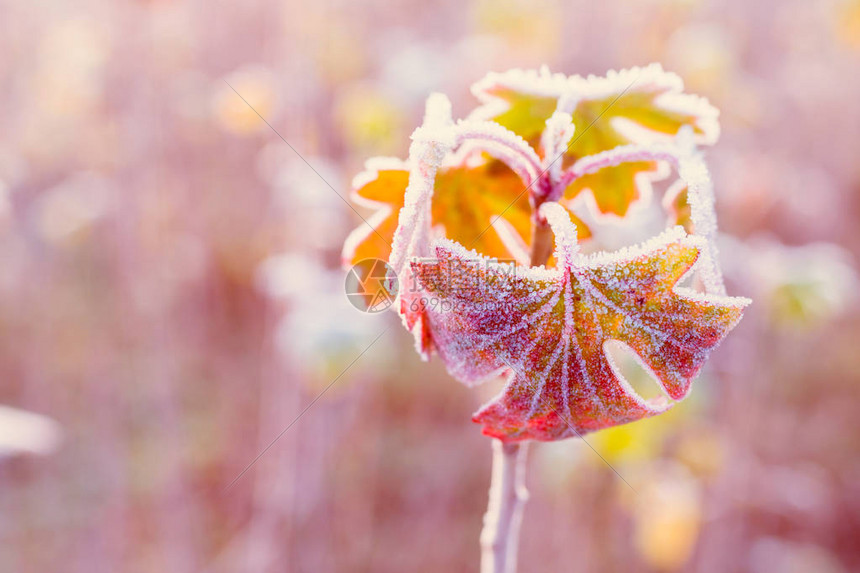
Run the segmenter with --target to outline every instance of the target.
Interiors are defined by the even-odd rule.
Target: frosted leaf
[[[484,433],[507,441],[531,439],[557,440],[659,414],[687,394],[690,384],[712,350],[740,319],[748,299],[697,293],[675,285],[697,263],[705,246],[704,240],[675,228],[639,247],[599,256],[583,256],[576,251],[576,230],[562,206],[548,202],[540,208],[556,234],[557,267],[550,269],[517,267],[514,273],[445,238],[434,243],[435,260],[412,261],[411,266],[426,299],[438,302],[422,308],[424,319],[433,333],[434,344],[451,374],[469,385],[506,371],[509,379],[502,393],[476,413],[473,420],[482,424]],[[655,375],[667,396],[644,401],[625,380],[604,350],[609,340],[626,344]]]
[[[502,73],[492,72],[472,86],[471,92],[483,104],[471,113],[470,119],[486,120],[495,118],[509,111],[515,104],[510,101],[508,94],[521,94],[541,100],[551,100],[532,115],[540,124],[544,124],[555,108],[555,101],[568,90],[569,79],[566,75],[559,73],[551,73],[545,67],[538,70],[513,69]],[[510,128],[521,135],[520,124]]]
[[[408,163],[395,158],[375,158],[366,163],[365,170],[353,180],[352,198],[355,203],[378,210],[367,220],[367,224],[351,232],[344,245],[341,259],[345,267],[366,258],[387,259],[397,253],[401,268],[408,251],[423,242],[427,244],[429,236],[426,232],[430,222],[423,211],[429,209],[429,202],[422,202],[422,196],[431,196],[435,173],[455,143],[450,101],[443,94],[433,93],[427,99],[423,125],[413,132]],[[401,209],[408,209],[407,217],[402,215]],[[409,225],[399,225],[400,220],[407,221]],[[385,241],[391,236],[390,245]]]
[[[494,120],[528,139],[543,128],[546,121],[556,109],[573,114],[580,101],[602,100],[619,96],[635,101],[637,94],[646,95],[653,100],[655,116],[659,114],[659,109],[696,118],[693,123],[699,144],[713,144],[719,136],[718,112],[706,99],[696,95],[683,93],[683,80],[674,73],[664,71],[658,62],[647,66],[608,71],[605,77],[590,75],[586,78],[576,75],[568,77],[560,73],[551,73],[545,68],[538,70],[513,69],[503,73],[492,72],[473,85],[471,91],[482,104],[470,114],[470,119]]]
[[[616,166],[645,161],[651,162],[660,161],[669,163],[677,170],[680,183],[671,187],[663,204],[670,208],[680,192],[685,191],[685,204],[689,211],[689,226],[696,234],[706,238],[707,247],[703,253],[700,268],[703,281],[708,291],[717,294],[726,293],[718,263],[716,241],[717,228],[714,201],[713,186],[708,170],[700,153],[695,148],[690,127],[684,127],[674,141],[667,143],[656,143],[646,146],[634,144],[625,145],[580,159],[561,175],[561,185],[568,185],[585,176]]]
[[[424,124],[413,133],[409,159],[379,158],[368,161],[364,171],[353,180],[352,198],[355,203],[375,210],[365,224],[354,230],[346,240],[342,254],[342,265],[349,267],[367,258],[386,259],[400,266],[409,244],[430,236],[428,228],[440,228],[444,236],[473,245],[486,255],[527,261],[531,219],[531,207],[527,190],[542,170],[540,158],[522,138],[494,123],[470,121],[453,124],[450,117],[450,104],[444,96],[435,94],[428,99]],[[391,245],[401,243],[400,259],[392,258]],[[418,204],[423,210],[430,209],[429,220],[418,210]],[[404,207],[404,224],[399,224]],[[581,235],[588,236],[583,224]]]
[[[586,175],[592,174],[608,167],[616,166],[626,163],[649,161],[667,161],[677,164],[681,150],[676,146],[661,144],[642,145],[634,144],[628,144],[581,158],[562,174],[561,185],[568,185],[577,179]]]
[[[473,86],[473,91],[483,104],[471,114],[472,119],[492,120],[515,132],[536,147],[541,147],[546,166],[561,153],[551,154],[542,137],[554,112],[570,113],[578,135],[565,148],[562,162],[565,167],[579,159],[631,143],[650,144],[674,136],[685,126],[691,129],[697,144],[712,144],[719,136],[718,111],[703,98],[683,92],[683,83],[678,76],[664,71],[658,63],[644,67],[610,72],[604,77],[563,76],[543,70],[539,72],[515,70],[502,74],[491,74]],[[660,170],[653,162],[627,162],[577,179],[565,192],[569,199],[585,191],[592,194],[601,213],[623,216],[634,202],[641,200],[650,181],[659,178]],[[553,191],[552,200],[556,199],[559,192]]]
[[[615,117],[623,117],[660,132],[659,122],[670,120],[673,115],[676,120],[682,117],[691,118],[691,121],[682,121],[683,125],[694,127],[696,143],[706,145],[714,144],[719,137],[720,129],[718,120],[719,112],[705,98],[692,94],[684,93],[684,81],[676,74],[664,71],[659,62],[642,67],[635,67],[618,71],[611,70],[603,77],[590,75],[586,79],[579,76],[570,77],[571,90],[581,100],[600,100],[622,94],[621,99],[629,97],[634,98],[636,94],[647,94],[653,107],[652,117],[631,117],[619,112]],[[665,117],[659,118],[661,109],[665,112]]]
[[[686,127],[692,139],[708,144],[717,136],[716,111],[703,100],[683,93],[681,79],[656,65],[609,73],[605,78],[552,75],[547,69],[490,74],[473,88],[483,104],[469,120],[453,125],[450,102],[441,93],[429,96],[423,125],[414,134],[408,162],[387,158],[371,163],[354,182],[352,196],[357,203],[376,210],[363,225],[349,236],[342,251],[345,267],[367,258],[389,259],[401,208],[406,207],[411,219],[422,215],[406,205],[405,196],[410,173],[417,172],[425,191],[435,196],[430,203],[430,215],[421,228],[442,226],[444,235],[469,245],[487,255],[524,260],[523,253],[531,238],[529,200],[536,206],[547,200],[560,200],[563,186],[568,204],[587,188],[598,212],[623,215],[632,203],[649,195],[651,179],[662,177],[662,164],[654,161],[627,161],[584,172],[560,185],[561,173],[577,160],[602,153],[627,142],[652,143],[656,136],[669,136]],[[708,188],[692,189],[700,232],[711,237]],[[590,230],[583,221],[576,221],[580,240],[590,236]],[[428,166],[435,170],[435,186],[429,190]],[[523,181],[520,189],[509,175],[511,171]],[[716,277],[711,283],[719,285],[719,274],[714,270],[707,275]],[[618,124],[639,125],[635,133]],[[582,137],[571,137],[577,129]],[[565,150],[562,160],[554,161]]]
[[[483,252],[498,253],[524,261],[529,256],[525,238],[530,236],[531,218],[530,199],[526,191],[539,175],[540,159],[525,141],[500,126],[486,122],[462,122],[453,127],[446,122],[440,122],[436,125],[424,125],[415,132],[409,158],[410,171],[403,206],[400,210],[389,261],[401,284],[407,284],[412,280],[405,265],[407,260],[428,256],[430,242],[436,229],[443,236],[474,244],[479,242]],[[424,360],[428,358],[433,346],[433,333],[425,319],[421,305],[416,305],[417,293],[401,290],[397,305],[405,326],[415,337],[417,350]],[[475,150],[492,152],[505,159],[504,165],[513,165],[522,179],[517,186],[498,172],[500,167],[491,163],[469,167],[469,159]],[[447,190],[454,188],[458,175],[473,184],[473,188],[465,188],[461,194],[446,193],[447,202],[433,200],[435,190],[442,180],[448,179]],[[473,177],[483,169],[496,172],[495,176],[478,180]],[[494,189],[487,193],[479,193],[481,182],[492,181]],[[453,157],[453,165],[443,168],[446,157]],[[452,195],[464,203],[450,203]],[[493,244],[493,236],[501,242],[501,247]],[[589,235],[583,224],[583,238]],[[462,146],[453,154],[456,145]]]

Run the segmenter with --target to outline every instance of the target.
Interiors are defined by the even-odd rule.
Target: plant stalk
[[[488,509],[484,517],[484,525],[481,535],[482,556],[481,561],[481,573],[516,573],[519,533],[524,507],[529,495],[525,484],[526,476],[528,443],[507,443],[494,439],[492,444],[493,454],[492,474],[489,495]],[[532,232],[531,266],[544,265],[552,253],[553,243],[552,231],[547,223],[535,216]]]
[[[540,266],[545,264],[552,253],[554,245],[554,241],[552,231],[546,221],[536,221],[533,223],[532,236],[532,242],[530,266]]]
[[[527,443],[504,443],[499,440],[493,440],[493,464],[488,506],[481,535],[482,556],[481,561],[481,573],[516,573],[519,531],[525,502],[528,498],[528,492],[525,486],[527,451]]]

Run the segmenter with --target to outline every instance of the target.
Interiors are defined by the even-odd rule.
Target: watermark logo
[[[392,305],[399,292],[406,296],[406,303],[413,312],[424,312],[430,310],[437,312],[448,312],[464,308],[467,302],[470,310],[483,309],[487,311],[506,311],[506,302],[487,297],[496,287],[486,284],[486,281],[509,283],[517,279],[517,263],[512,260],[487,259],[443,261],[433,258],[414,258],[411,262],[430,270],[434,276],[433,281],[436,290],[446,293],[446,300],[429,294],[422,285],[414,268],[404,276],[404,284],[400,284],[394,270],[382,259],[365,259],[353,266],[347,274],[345,288],[346,294],[352,305],[363,312],[376,313],[386,310]]]
[[[362,312],[371,313],[377,313],[387,310],[392,304],[396,298],[399,286],[396,274],[386,261],[372,258],[363,260],[354,265],[347,273],[345,284],[345,290],[347,297],[353,306]]]

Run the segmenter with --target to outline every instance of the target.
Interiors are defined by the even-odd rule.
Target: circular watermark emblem
[[[368,313],[377,313],[388,309],[396,297],[399,285],[396,274],[386,261],[379,259],[365,259],[354,265],[347,273],[345,283],[345,292],[352,305],[360,311]]]

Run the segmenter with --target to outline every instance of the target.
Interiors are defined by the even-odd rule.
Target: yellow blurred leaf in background
[[[220,127],[236,135],[248,135],[259,131],[266,125],[262,118],[271,122],[276,109],[277,99],[273,76],[269,71],[259,66],[250,66],[236,71],[226,77],[223,81],[219,80],[215,86],[212,102],[212,111],[214,119]]]

